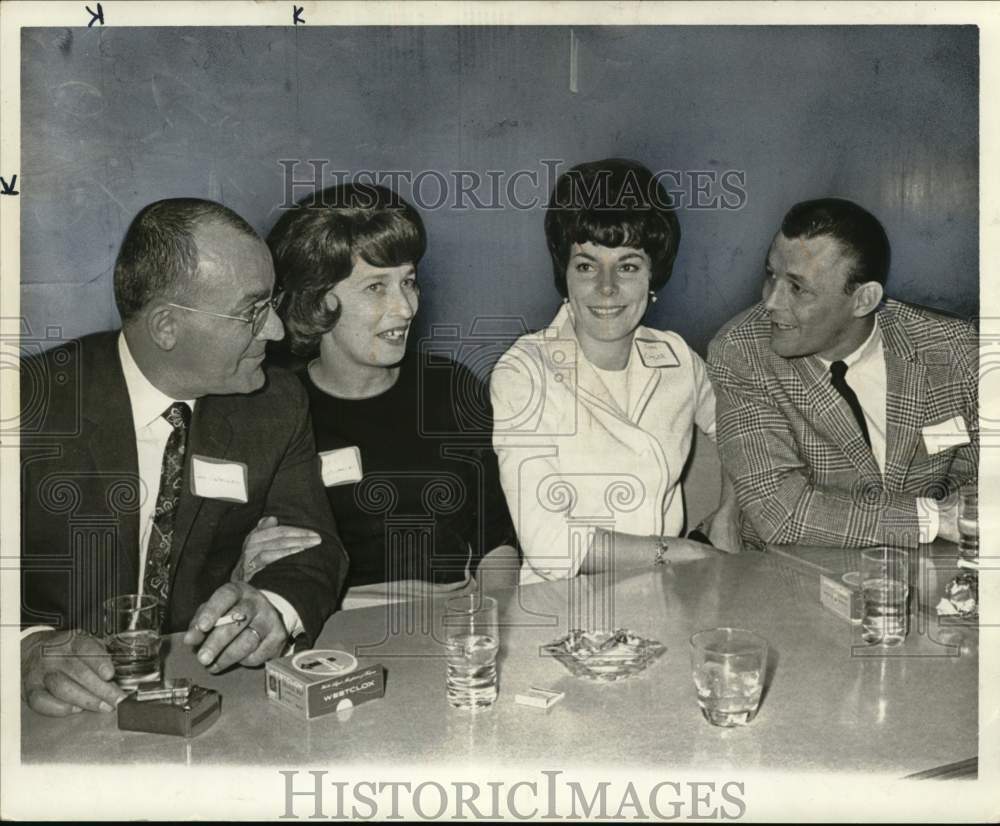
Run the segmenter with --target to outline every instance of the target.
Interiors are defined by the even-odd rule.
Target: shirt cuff
[[[275,593],[264,589],[259,592],[266,597],[271,604],[278,612],[282,619],[289,637],[292,640],[305,631],[297,612],[286,599]]]
[[[939,501],[929,497],[918,497],[916,501],[917,517],[919,529],[919,542],[926,544],[932,542],[936,539],[940,526]]]
[[[30,636],[36,633],[44,631],[52,631],[57,630],[53,627],[44,625],[40,625],[36,626],[32,626],[21,630],[20,640],[22,642]]]

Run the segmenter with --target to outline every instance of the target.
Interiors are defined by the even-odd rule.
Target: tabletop
[[[339,612],[329,620],[315,646],[355,652],[362,664],[381,663],[387,671],[384,698],[308,721],[266,698],[264,669],[234,669],[215,677],[203,669],[177,635],[170,639],[165,668],[168,677],[186,677],[223,695],[222,716],[212,728],[192,740],[117,730],[115,715],[85,714],[50,720],[22,707],[22,760],[26,762],[140,764],[285,765],[359,760],[399,766],[458,760],[487,765],[538,764],[555,759],[572,766],[772,769],[882,772],[898,777],[974,757],[977,752],[979,630],[966,624],[938,622],[928,599],[918,600],[907,640],[895,649],[868,648],[861,642],[860,627],[829,612],[819,603],[818,573],[850,562],[838,558],[821,565],[786,553],[745,554],[494,591],[501,613],[500,692],[495,706],[474,713],[449,707],[445,693],[445,663],[440,628],[443,599]],[[725,625],[749,628],[769,639],[771,647],[764,697],[757,718],[747,727],[726,729],[709,726],[698,709],[689,667],[689,636],[700,629]],[[597,683],[575,678],[540,648],[574,627],[626,628],[666,644],[667,651],[644,672],[620,682]],[[516,704],[513,695],[534,686],[565,692],[565,698],[547,711]],[[920,573],[924,593],[930,597],[954,571],[954,551]]]

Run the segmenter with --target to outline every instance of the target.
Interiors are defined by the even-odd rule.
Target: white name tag
[[[244,503],[248,502],[248,472],[246,463],[221,460],[197,455],[193,455],[191,465],[191,490],[194,495],[205,498]]]
[[[645,366],[651,368],[667,368],[680,366],[680,362],[669,343],[662,341],[636,338],[635,343],[641,359]]]
[[[324,486],[328,487],[361,481],[363,475],[362,471],[360,449],[356,446],[320,452],[321,474]]]
[[[928,454],[933,455],[944,450],[969,443],[969,438],[965,423],[961,416],[956,416],[951,419],[941,422],[926,426],[922,430],[923,439]]]

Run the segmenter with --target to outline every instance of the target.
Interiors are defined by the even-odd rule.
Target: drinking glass
[[[105,616],[105,641],[115,669],[115,681],[123,688],[133,688],[139,684],[159,680],[161,671],[160,660],[160,604],[157,596],[130,594],[109,599],[104,602]]]
[[[959,494],[959,509],[958,518],[959,540],[959,553],[961,557],[968,559],[978,559],[979,553],[978,506],[978,488],[974,485],[961,487]]]
[[[706,719],[713,725],[727,727],[746,725],[755,717],[759,706],[765,679],[768,645],[767,640],[751,631],[737,628],[721,627],[698,632],[690,638],[692,673],[699,704]]]
[[[879,547],[862,551],[860,573],[863,602],[862,625],[862,639],[870,645],[893,646],[903,643],[908,629],[909,560],[907,551]]]
[[[497,603],[495,599],[477,594],[469,594],[452,598],[447,601],[444,619],[444,629],[447,652],[447,696],[451,706],[472,710],[487,708],[495,702],[498,693],[496,659],[499,648],[499,633]]]

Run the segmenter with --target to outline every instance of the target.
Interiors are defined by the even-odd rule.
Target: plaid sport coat
[[[816,357],[785,359],[770,350],[770,321],[761,303],[734,318],[711,342],[708,355],[709,371],[717,396],[717,442],[725,469],[733,481],[742,510],[742,535],[748,545],[793,544],[859,547],[884,543],[909,547],[918,543],[918,498],[942,499],[978,477],[978,334],[970,324],[889,299],[877,313],[886,361],[886,454],[884,474],[880,470],[845,401],[831,386],[828,372]]]

